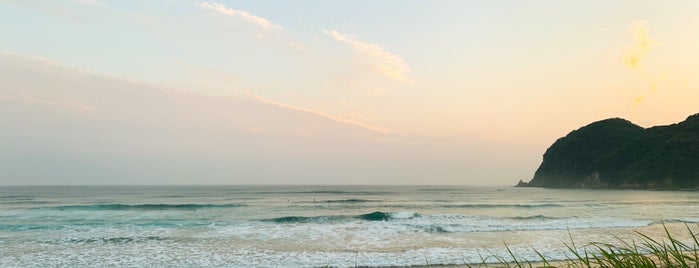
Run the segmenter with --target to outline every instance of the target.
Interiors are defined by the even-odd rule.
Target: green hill
[[[595,122],[572,132],[556,141],[544,154],[542,163],[527,186],[555,188],[601,188],[624,189],[678,189],[699,188],[699,113],[689,117],[684,121],[673,125],[652,127],[645,129],[624,119],[616,118]]]

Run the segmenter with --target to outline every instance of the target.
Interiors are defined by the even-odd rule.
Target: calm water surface
[[[616,243],[615,237],[626,239],[638,238],[634,230],[662,238],[663,222],[682,239],[687,239],[686,222],[695,227],[699,220],[699,192],[607,191],[569,190],[499,187],[432,186],[105,186],[13,187],[1,186],[0,191],[0,266],[214,266],[237,267],[314,267],[330,265],[338,267],[481,263],[483,257],[495,254],[505,256],[503,242],[523,258],[536,259],[535,248],[553,260],[566,258],[563,242],[569,241],[569,231],[578,246],[590,241]]]

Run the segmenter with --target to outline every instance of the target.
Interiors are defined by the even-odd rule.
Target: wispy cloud
[[[104,3],[98,0],[72,0],[75,2],[82,4],[89,5],[97,7],[103,7],[105,6]]]
[[[347,44],[356,52],[362,55],[371,61],[374,71],[382,75],[398,81],[404,82],[411,81],[407,76],[410,70],[402,58],[394,54],[385,51],[383,47],[379,45],[362,41],[352,36],[338,32],[335,29],[323,32],[327,35],[340,42]]]
[[[633,23],[627,31],[627,33],[634,41],[633,45],[627,49],[624,59],[624,64],[630,68],[637,70],[641,67],[642,63],[647,56],[651,51],[656,42],[648,36],[648,29],[645,21],[638,21]]]
[[[81,112],[85,112],[97,110],[98,107],[90,105],[83,104],[70,101],[60,100],[41,98],[26,96],[20,96],[0,95],[0,102],[17,102],[19,103],[30,104],[48,106],[56,107],[74,110]]]
[[[124,81],[132,84],[152,87],[154,86],[144,82],[123,77],[109,74],[75,66],[65,64],[42,57],[41,56],[29,55],[8,51],[0,50],[0,60],[16,64],[19,66],[27,66],[32,65],[32,68],[37,68],[46,72],[55,72],[58,70],[63,70],[72,72],[78,74],[91,75],[107,79]]]
[[[0,50],[0,72],[4,64],[12,68],[27,68],[34,72],[53,74],[85,75],[91,78],[98,78],[104,82],[111,82],[143,89],[148,89],[149,94],[166,98],[172,98],[169,96],[206,96],[199,93],[181,91],[119,77],[99,73],[89,70],[66,65],[41,57],[23,55],[12,52]],[[81,112],[88,112],[102,109],[100,104],[92,105],[85,102],[91,98],[76,96],[70,98],[59,96],[34,96],[28,93],[14,91],[0,87],[0,103],[9,102],[48,106],[73,110]],[[390,133],[387,129],[314,110],[274,101],[251,93],[242,93],[253,101],[278,107],[288,111],[296,111],[327,119],[338,123],[361,128],[371,131],[386,134]],[[259,126],[255,126],[247,129],[254,132],[263,132],[267,130]],[[225,100],[233,97],[227,96],[220,100]],[[45,92],[42,86],[38,92]],[[0,75],[0,85],[4,77]],[[35,82],[43,79],[34,79]],[[89,87],[86,83],[82,86]],[[109,86],[105,88],[115,88]],[[95,95],[104,95],[99,93]]]
[[[333,115],[314,110],[282,103],[275,101],[259,96],[247,93],[247,95],[252,98],[260,102],[280,107],[291,110],[303,112],[308,113],[325,118],[344,124],[360,127],[365,129],[384,134],[388,134],[389,132],[387,129],[372,125],[360,122],[354,121],[348,119]]]
[[[23,97],[24,102],[32,104],[46,105],[51,106],[58,107],[75,110],[82,112],[86,112],[96,110],[99,108],[95,106],[83,104],[70,101],[61,100],[47,99],[38,98],[30,97]]]
[[[246,11],[238,10],[227,7],[222,4],[214,2],[203,2],[201,3],[197,3],[197,6],[230,16],[237,17],[254,24],[266,30],[280,30],[284,29],[280,26],[271,22],[271,21],[262,17],[257,16]]]

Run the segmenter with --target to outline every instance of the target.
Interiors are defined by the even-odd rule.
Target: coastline
[[[48,196],[44,187],[6,188],[1,191],[7,198],[1,203],[0,222],[5,227],[0,233],[6,242],[0,245],[0,262],[12,267],[59,266],[123,266],[246,267],[252,265],[265,267],[508,267],[499,261],[532,260],[531,266],[545,267],[535,249],[553,263],[566,268],[566,259],[576,259],[564,246],[572,240],[583,250],[596,251],[592,243],[609,243],[619,245],[615,237],[627,241],[640,240],[639,232],[654,238],[664,238],[664,226],[684,243],[693,244],[684,224],[699,223],[699,208],[695,194],[674,192],[607,191],[504,188],[500,187],[354,186],[264,186],[243,187],[239,186],[121,187],[65,187],[52,190]]]

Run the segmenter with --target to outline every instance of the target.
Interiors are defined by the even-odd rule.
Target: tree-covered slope
[[[661,126],[645,129],[626,120],[617,118],[604,120],[593,123],[572,132],[556,141],[544,154],[543,161],[528,186],[560,188],[621,188],[654,189],[699,188],[699,114],[695,114],[683,122],[667,126]]]

